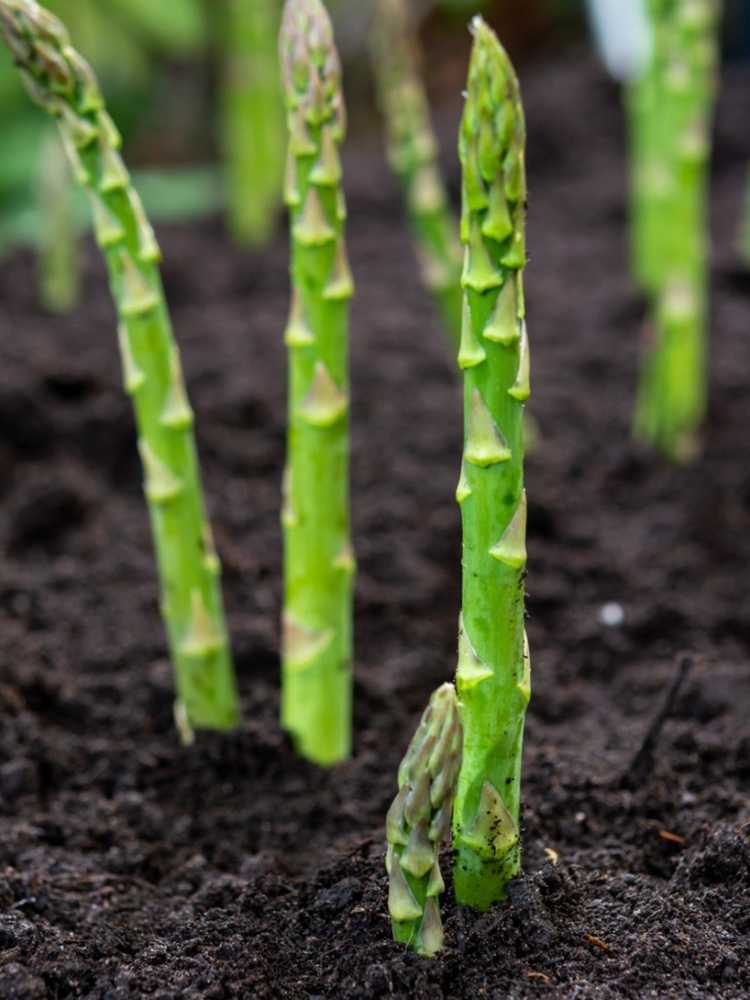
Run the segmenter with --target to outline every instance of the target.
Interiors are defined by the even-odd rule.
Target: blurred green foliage
[[[99,79],[114,117],[126,138],[131,135],[149,103],[149,96],[164,60],[194,56],[206,49],[208,33],[207,0],[47,0],[44,4],[64,21],[77,47],[91,63]],[[35,192],[42,143],[48,124],[29,100],[7,53],[0,53],[0,127],[3,137],[3,151],[0,157],[0,251],[19,239],[30,239],[38,229]],[[184,190],[184,177],[179,189]]]

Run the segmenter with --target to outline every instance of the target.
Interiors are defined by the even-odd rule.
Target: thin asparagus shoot
[[[474,41],[458,149],[463,169],[464,323],[458,362],[464,373],[465,398],[463,462],[456,496],[461,509],[463,530],[463,585],[456,681],[464,730],[464,750],[454,809],[453,834],[455,852],[454,885],[458,902],[482,910],[504,897],[507,883],[520,868],[519,813],[523,726],[530,692],[529,658],[524,629],[524,581],[526,561],[526,499],[523,483],[523,409],[529,394],[529,344],[526,329],[522,275],[525,264],[525,124],[518,83],[511,62],[492,30],[478,16],[472,23]]]
[[[193,728],[229,729],[238,722],[238,710],[230,651],[224,621],[219,579],[220,567],[205,514],[193,433],[193,415],[185,390],[178,351],[174,340],[159,273],[160,250],[119,152],[120,136],[108,113],[91,68],[72,46],[62,22],[32,0],[0,0],[0,30],[33,100],[55,118],[76,179],[87,191],[92,208],[96,238],[105,256],[119,320],[118,333],[125,387],[133,399],[144,479],[162,586],[162,606],[176,675],[177,697],[175,716],[184,739],[189,739]]]
[[[264,244],[271,234],[281,207],[284,155],[284,114],[279,75],[277,43],[280,7],[279,0],[228,0],[226,7],[225,30],[226,58],[223,93],[223,129],[226,160],[229,221],[234,237],[241,243],[252,246]]]
[[[372,45],[373,63],[379,99],[386,126],[389,162],[400,182],[419,258],[423,280],[437,302],[449,335],[457,348],[460,341],[462,308],[461,279],[462,256],[457,224],[454,218],[438,163],[438,146],[430,118],[429,105],[420,73],[420,53],[418,37],[406,0],[377,0]]]
[[[288,114],[289,142],[285,197],[290,210],[292,297],[285,337],[289,359],[289,425],[282,519],[284,538],[284,603],[282,673],[282,721],[303,756],[327,766],[343,759],[350,754],[351,729],[352,590],[355,567],[349,528],[348,444],[348,310],[353,287],[344,238],[345,207],[339,149],[346,129],[339,63],[329,16],[320,0],[287,0],[282,21],[280,47]]]
[[[432,957],[443,945],[443,932],[439,900],[445,888],[439,864],[439,848],[450,832],[452,802],[461,759],[462,732],[455,687],[447,682],[434,692],[400,766],[398,777],[398,792],[387,815],[386,826],[387,847],[386,868],[389,875],[389,910],[391,917],[394,940],[408,945],[423,956]]]
[[[635,84],[631,95],[635,117],[646,121],[634,127],[636,166],[634,171],[636,272],[651,300],[651,313],[633,426],[637,437],[659,449],[673,461],[689,460],[697,451],[697,433],[706,409],[707,241],[707,191],[710,130],[716,79],[719,3],[713,0],[650,0],[654,42],[652,60],[644,78]]]
[[[37,263],[40,301],[45,308],[56,313],[68,313],[76,306],[79,294],[79,245],[72,200],[72,180],[66,154],[55,129],[44,136],[40,153],[38,187],[38,210],[43,221],[39,239]]]
[[[740,257],[746,266],[750,268],[750,174],[746,186],[744,210],[739,239],[739,251]]]

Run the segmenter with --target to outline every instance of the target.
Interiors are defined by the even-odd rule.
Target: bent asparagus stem
[[[345,207],[338,150],[346,129],[339,62],[329,18],[320,0],[287,0],[282,23],[280,45],[288,112],[289,146],[285,197],[290,211],[292,247],[292,303],[285,337],[289,350],[289,429],[282,518],[284,532],[285,566],[282,682],[282,721],[302,755],[326,766],[349,756],[351,733],[352,589],[355,568],[349,530],[348,461],[348,304],[354,290],[344,242]]]
[[[400,766],[398,777],[399,791],[388,813],[386,824],[387,849],[386,868],[389,875],[389,909],[395,941],[407,944],[420,954],[431,958],[443,945],[443,930],[438,901],[445,888],[439,865],[439,848],[450,832],[452,802],[461,759],[462,732],[455,687],[447,682],[434,692]]]
[[[249,245],[262,245],[271,234],[281,203],[284,155],[284,132],[283,103],[279,79],[277,45],[280,6],[278,0],[228,0],[225,32],[226,62],[223,101],[224,142],[226,151],[229,222],[236,240]]]
[[[687,460],[695,454],[697,430],[704,416],[706,404],[707,241],[707,209],[706,198],[710,126],[716,76],[718,11],[717,0],[650,0],[654,39],[652,62],[644,82],[637,84],[635,91],[651,89],[647,105],[639,113],[651,119],[643,129],[643,149],[637,150],[643,161],[636,169],[636,220],[636,240],[637,272],[653,302],[634,422],[635,435],[656,447],[673,460]]]
[[[431,123],[428,103],[419,70],[419,47],[415,29],[405,0],[378,0],[373,38],[372,53],[380,105],[386,123],[389,161],[400,181],[421,265],[423,280],[434,296],[450,336],[457,348],[460,340],[461,318],[461,251],[457,228],[437,162],[437,143]]]
[[[93,212],[96,238],[104,253],[119,319],[119,339],[126,392],[133,398],[145,483],[162,585],[162,606],[176,672],[177,690],[176,717],[184,739],[197,727],[224,729],[236,725],[238,712],[229,646],[225,628],[219,580],[220,568],[205,515],[192,427],[193,417],[184,387],[179,356],[172,332],[159,274],[160,250],[120,155],[120,137],[109,115],[90,67],[71,45],[62,23],[32,0],[0,0],[0,29],[33,100],[56,119],[76,179],[88,192]]]
[[[526,500],[523,485],[523,409],[529,394],[529,345],[526,331],[522,275],[525,264],[525,125],[517,79],[509,59],[493,32],[480,18],[475,18],[467,97],[460,132],[459,150],[463,169],[464,323],[458,360],[465,382],[465,440],[462,468],[456,496],[461,508],[463,531],[463,587],[456,680],[465,735],[463,757],[454,810],[454,886],[458,902],[483,910],[504,897],[506,884],[520,868],[519,811],[523,727],[530,690],[529,660],[524,631]]]

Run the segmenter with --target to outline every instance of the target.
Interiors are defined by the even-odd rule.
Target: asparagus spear
[[[744,261],[745,265],[750,267],[750,178],[749,176],[746,188],[744,211],[739,238],[739,245],[738,247],[741,259]]]
[[[264,243],[273,229],[280,204],[284,161],[283,102],[280,90],[276,41],[280,8],[278,0],[228,0],[225,30],[226,58],[223,113],[224,139],[227,155],[227,175],[230,225],[236,238],[242,243],[257,245]]]
[[[465,377],[465,440],[462,469],[456,495],[461,508],[463,529],[463,606],[459,629],[459,655],[456,680],[465,735],[463,760],[454,808],[455,888],[457,901],[483,910],[505,895],[505,885],[520,870],[519,804],[523,725],[530,692],[529,660],[524,631],[524,600],[526,500],[523,484],[523,409],[529,394],[529,346],[526,331],[522,275],[525,264],[525,124],[517,79],[508,57],[492,30],[477,16],[472,25],[474,40],[459,146],[463,172],[462,238],[465,244],[463,333],[458,359]]]
[[[421,264],[423,280],[435,297],[450,336],[458,347],[461,327],[461,255],[457,229],[437,162],[437,143],[431,123],[428,103],[419,71],[420,54],[417,35],[405,0],[377,0],[372,52],[380,105],[386,122],[389,161],[400,181]]]
[[[45,221],[40,234],[38,253],[38,274],[40,299],[43,305],[52,312],[67,313],[75,307],[79,292],[78,238],[72,200],[70,172],[65,152],[54,130],[44,137],[40,158],[38,188],[40,217]]]
[[[179,356],[172,333],[159,273],[160,250],[118,150],[121,137],[108,114],[91,68],[72,47],[62,22],[32,0],[0,0],[0,29],[33,100],[55,118],[76,179],[88,192],[93,212],[96,238],[104,253],[119,319],[119,339],[126,391],[132,396],[148,501],[162,585],[162,607],[176,671],[177,691],[176,716],[183,738],[189,738],[193,727],[225,729],[236,725],[238,714],[230,652],[225,628],[219,580],[220,568],[205,515],[193,434],[193,416],[184,387]]]
[[[710,124],[716,77],[718,0],[650,0],[654,45],[651,65],[630,96],[635,116],[646,119],[636,143],[635,194],[635,233],[636,271],[652,300],[652,313],[635,414],[635,435],[654,445],[675,461],[690,458],[696,449],[696,431],[704,415],[706,403],[707,213],[706,198]]]
[[[282,680],[282,721],[301,754],[321,764],[331,764],[349,756],[351,736],[352,590],[355,567],[349,531],[348,462],[348,304],[354,290],[344,242],[345,203],[341,183],[339,148],[345,129],[345,114],[340,83],[340,67],[329,17],[320,0],[287,0],[282,21],[280,44],[288,113],[289,147],[285,197],[290,211],[292,251],[292,303],[285,337],[289,350],[289,434],[282,517],[285,547],[285,577]]]
[[[390,808],[386,822],[387,849],[386,866],[389,876],[389,909],[395,941],[410,945],[420,954],[431,957],[443,946],[443,931],[438,900],[445,888],[439,865],[438,849],[450,832],[451,807],[461,758],[462,733],[455,687],[447,682],[434,692],[400,766],[398,777],[399,791]]]

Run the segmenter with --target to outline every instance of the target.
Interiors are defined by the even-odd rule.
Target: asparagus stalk
[[[706,204],[710,123],[716,76],[718,12],[718,0],[650,0],[654,41],[652,61],[643,80],[636,84],[631,98],[637,117],[646,119],[635,147],[635,233],[636,271],[652,301],[652,313],[636,407],[634,427],[637,437],[656,446],[673,461],[689,459],[696,451],[696,434],[706,409],[707,233]]]
[[[504,897],[507,882],[520,867],[519,810],[523,725],[530,692],[529,661],[524,629],[526,499],[523,484],[523,409],[529,394],[529,345],[526,331],[522,275],[525,264],[525,124],[518,83],[510,60],[491,29],[478,16],[473,22],[474,41],[459,146],[463,170],[464,320],[458,363],[463,370],[465,389],[465,445],[457,495],[463,523],[463,580],[457,684],[465,736],[463,758],[454,808],[455,890],[458,902],[483,910]]]
[[[188,401],[159,274],[160,250],[120,155],[120,135],[108,114],[91,68],[74,49],[61,22],[32,0],[0,0],[0,29],[33,100],[56,119],[76,180],[87,190],[93,212],[96,238],[105,256],[119,320],[119,339],[126,390],[133,398],[148,503],[162,584],[162,607],[176,671],[177,690],[176,717],[184,739],[197,727],[224,729],[236,725],[238,711],[230,652],[225,628],[219,580],[220,568],[205,515],[193,431],[193,415]]]
[[[745,201],[743,217],[739,240],[739,251],[742,261],[750,268],[750,176],[746,188]]]
[[[449,333],[457,348],[460,340],[462,300],[460,283],[461,254],[457,228],[437,162],[438,147],[430,119],[429,107],[419,69],[420,55],[417,34],[405,0],[378,0],[373,35],[372,54],[380,104],[386,125],[389,161],[400,181],[415,242],[419,255],[423,280],[434,296]]]
[[[40,299],[43,305],[52,312],[69,313],[77,303],[79,291],[78,242],[71,192],[71,179],[66,155],[57,134],[52,130],[43,140],[39,168],[38,195],[40,216],[44,221],[40,235],[38,250],[38,274]]]
[[[243,244],[261,245],[268,239],[275,224],[281,200],[284,156],[283,102],[280,88],[276,42],[279,24],[279,0],[228,0],[226,23],[226,59],[223,110],[224,140],[227,157],[227,176],[229,220],[235,238]]]
[[[399,790],[387,815],[386,826],[387,847],[386,868],[389,875],[389,908],[395,940],[409,945],[420,954],[431,958],[443,945],[443,931],[438,900],[445,888],[439,864],[439,848],[450,832],[452,802],[461,759],[462,732],[455,687],[447,682],[434,692],[400,766],[398,777]]]
[[[354,290],[344,240],[345,207],[338,150],[345,132],[345,114],[340,83],[340,67],[329,16],[320,0],[287,0],[282,21],[280,44],[288,113],[289,145],[285,198],[290,210],[292,254],[292,302],[285,338],[289,351],[289,433],[282,516],[285,556],[282,686],[282,721],[302,755],[326,766],[349,756],[351,735],[352,591],[355,566],[349,531],[348,462],[348,304]]]

